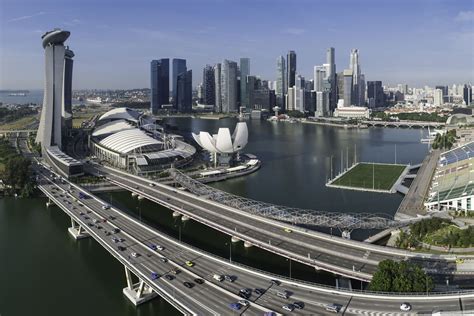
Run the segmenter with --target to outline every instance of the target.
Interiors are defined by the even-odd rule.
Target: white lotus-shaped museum
[[[247,124],[244,122],[238,122],[232,136],[231,136],[229,128],[219,128],[218,133],[211,136],[208,132],[202,132],[202,131],[198,134],[192,133],[193,137],[198,144],[203,148],[208,151],[212,153],[229,154],[237,152],[243,149],[247,145],[248,139],[248,133]]]

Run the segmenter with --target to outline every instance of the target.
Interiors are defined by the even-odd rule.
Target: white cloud
[[[474,11],[460,11],[455,18],[455,21],[460,22],[474,22]]]
[[[6,22],[15,22],[30,19],[34,17],[40,16],[45,14],[45,12],[40,11],[42,12],[38,12],[31,15],[27,15],[14,18],[11,19]]]
[[[297,28],[288,28],[281,31],[285,34],[296,35],[300,35],[306,32],[306,30],[305,29]]]

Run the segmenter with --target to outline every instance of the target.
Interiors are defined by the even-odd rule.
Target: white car
[[[238,303],[244,306],[248,306],[249,304],[250,303],[246,300],[239,300]]]
[[[102,208],[104,210],[110,209],[110,206],[108,205],[103,205]]]
[[[140,256],[138,253],[134,252],[132,252],[131,255],[132,257],[136,258]]]
[[[164,247],[159,245],[155,248],[157,248],[157,250],[162,251],[164,250]]]
[[[295,309],[294,305],[290,304],[288,304],[281,307],[283,308],[283,309],[291,312]]]
[[[403,311],[410,311],[412,307],[411,306],[409,303],[402,303],[400,306],[400,310]]]
[[[154,183],[149,183],[149,184],[150,187],[154,187],[155,186]]]

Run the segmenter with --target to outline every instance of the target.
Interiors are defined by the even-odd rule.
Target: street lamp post
[[[287,258],[286,260],[289,261],[289,278],[292,279],[292,269],[291,262],[292,262],[291,258]]]
[[[226,241],[225,245],[229,244],[229,262],[232,263],[232,242],[228,242],[228,244]]]

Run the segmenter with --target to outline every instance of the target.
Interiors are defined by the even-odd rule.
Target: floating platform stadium
[[[393,193],[397,192],[397,187],[402,181],[404,177],[409,171],[409,166],[400,164],[392,164],[374,163],[362,162],[354,165],[331,180],[325,186],[336,188],[384,193]]]

